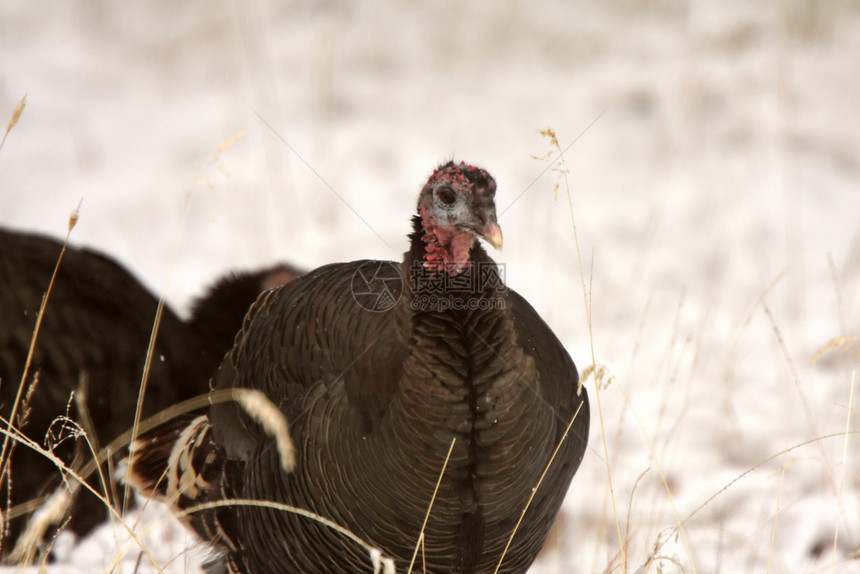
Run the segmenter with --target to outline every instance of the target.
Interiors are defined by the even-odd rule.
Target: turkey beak
[[[503,243],[502,231],[498,223],[492,221],[479,230],[479,236],[485,240],[497,250],[501,250]]]

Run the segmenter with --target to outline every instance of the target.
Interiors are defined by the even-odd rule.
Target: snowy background
[[[494,175],[505,248],[493,256],[506,264],[508,284],[529,299],[559,335],[583,372],[593,361],[603,367],[599,401],[593,376],[586,380],[592,402],[591,445],[566,501],[558,533],[530,572],[860,572],[860,436],[839,434],[860,428],[857,372],[860,340],[829,350],[811,365],[815,353],[835,338],[860,334],[860,3],[812,0],[539,2],[300,2],[4,0],[0,3],[0,124],[4,125],[25,93],[27,107],[0,151],[0,225],[64,236],[69,215],[83,199],[72,243],[100,248],[119,259],[180,312],[218,274],[284,260],[306,267],[366,257],[400,259],[418,190],[437,163],[455,157],[483,166]],[[76,547],[65,539],[63,562],[49,571],[70,572],[133,571],[140,552],[105,528]],[[170,572],[194,571],[197,556],[175,523],[145,538],[152,553]],[[538,130],[553,127],[562,145],[592,313],[593,356],[567,191],[550,164],[532,158],[553,150]],[[143,519],[152,525],[167,520],[163,508],[149,508]],[[154,571],[144,558],[138,572]]]

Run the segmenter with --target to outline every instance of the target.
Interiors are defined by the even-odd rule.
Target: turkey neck
[[[521,410],[533,403],[534,391],[528,387],[529,373],[533,373],[533,362],[525,359],[517,344],[504,286],[497,267],[477,241],[470,250],[470,264],[455,276],[425,268],[422,261],[425,253],[421,220],[415,217],[410,250],[403,260],[404,296],[400,302],[400,329],[409,349],[398,394],[395,400],[394,435],[401,437],[400,451],[413,454],[413,460],[425,483],[435,483],[443,466],[446,453],[452,439],[456,440],[440,489],[449,491],[448,498],[459,502],[441,513],[460,517],[462,548],[477,552],[478,556],[460,556],[463,571],[468,571],[466,564],[480,557],[485,516],[482,488],[487,477],[496,482],[511,473],[514,467],[505,455],[513,443],[521,439],[523,430],[517,423]],[[411,432],[397,432],[400,423]]]
[[[425,406],[451,422],[452,437],[460,434],[469,439],[474,426],[483,419],[486,409],[481,401],[487,399],[491,386],[498,386],[500,376],[521,370],[520,359],[522,354],[517,347],[515,334],[510,318],[505,288],[496,265],[476,240],[469,254],[469,265],[454,276],[443,271],[427,269],[423,264],[425,252],[421,219],[415,216],[410,251],[405,254],[402,270],[405,284],[400,307],[401,318],[400,327],[410,352],[405,364],[404,393],[408,389],[428,402]],[[462,409],[465,418],[453,424]]]

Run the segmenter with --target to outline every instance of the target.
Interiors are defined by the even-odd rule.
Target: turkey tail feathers
[[[211,461],[219,459],[214,455],[219,447],[211,441],[209,419],[205,416],[199,416],[190,420],[185,418],[159,428],[157,433],[145,435],[133,442],[130,448],[128,477],[126,481],[146,496],[179,508],[184,508],[197,501],[204,499],[212,483],[206,477],[212,475]]]

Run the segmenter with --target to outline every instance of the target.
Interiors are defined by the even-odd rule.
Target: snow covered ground
[[[815,0],[599,2],[293,2],[5,0],[0,4],[0,122],[4,125],[25,93],[27,107],[0,151],[0,224],[64,236],[69,213],[83,200],[71,242],[101,248],[126,264],[178,309],[223,271],[286,260],[305,267],[364,257],[400,259],[417,191],[436,164],[453,156],[486,167],[499,181],[497,200],[506,248],[493,256],[506,264],[508,284],[532,302],[563,340],[582,371],[594,362],[602,366],[602,390],[588,377],[593,423],[589,450],[569,493],[558,534],[532,570],[534,574],[578,572],[860,572],[860,437],[843,433],[860,428],[858,367],[860,340],[813,356],[834,338],[860,334],[860,8],[856,1],[819,2]],[[107,527],[74,548],[49,572],[109,572],[119,551]],[[179,525],[159,529],[146,545],[171,572],[193,571],[201,553],[188,552]],[[553,127],[562,145],[591,309],[591,341],[565,181],[544,162],[532,158],[552,150],[538,130]],[[131,546],[116,571],[132,572],[140,552]],[[163,508],[145,512],[147,523],[165,521]],[[155,571],[144,558],[138,572]]]

